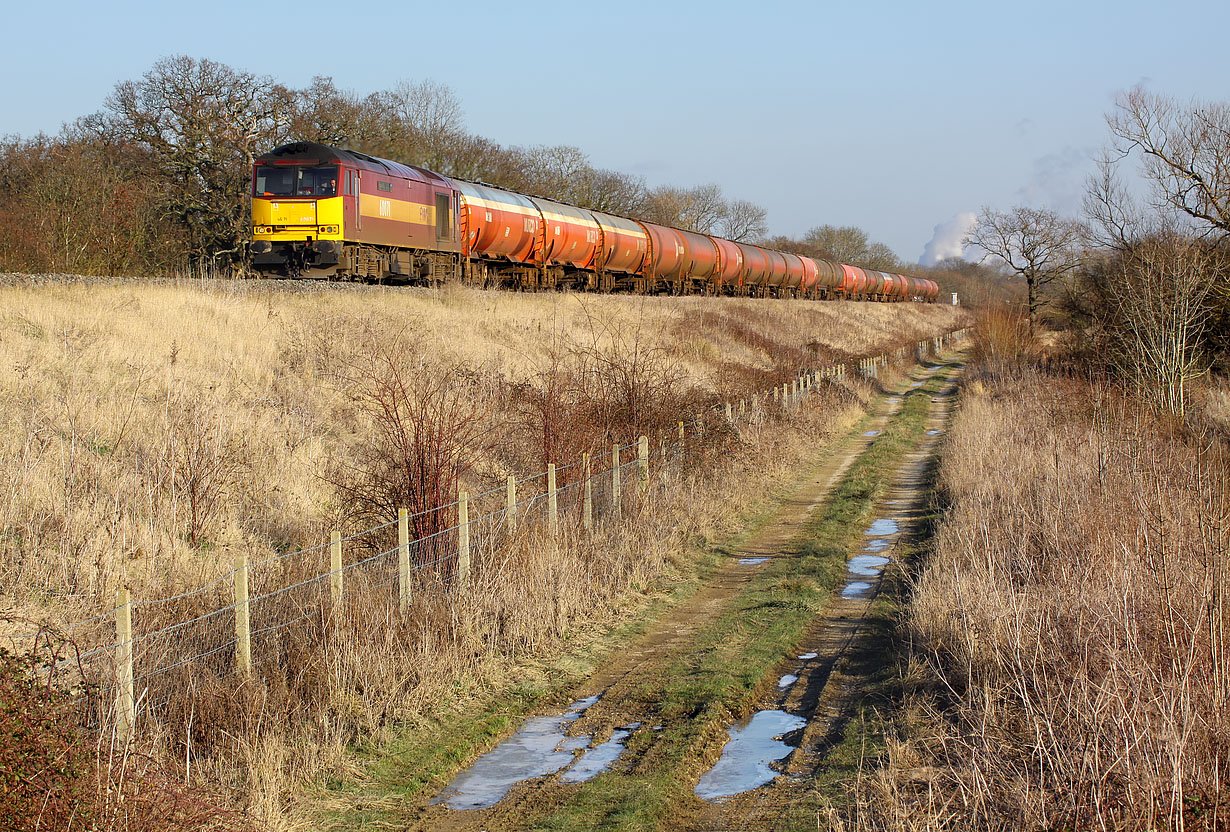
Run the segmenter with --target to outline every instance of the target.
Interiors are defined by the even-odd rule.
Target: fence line
[[[323,626],[342,611],[348,583],[387,588],[389,609],[403,615],[411,608],[415,583],[430,579],[448,592],[465,593],[471,580],[473,555],[494,553],[520,531],[535,525],[559,535],[564,518],[587,533],[618,527],[625,515],[625,502],[642,503],[648,498],[652,472],[674,463],[680,470],[689,445],[703,441],[707,421],[732,427],[761,422],[770,399],[781,411],[796,407],[823,382],[845,383],[848,365],[840,364],[811,370],[769,390],[715,408],[678,421],[676,428],[659,438],[657,462],[653,463],[648,435],[624,444],[613,442],[604,469],[602,452],[563,464],[548,463],[546,471],[518,479],[509,474],[506,483],[471,496],[463,489],[453,502],[414,513],[399,508],[396,519],[345,535],[333,529],[329,541],[249,563],[246,554],[237,555],[233,569],[200,587],[157,599],[133,599],[127,587],[118,591],[115,609],[58,628],[7,636],[14,643],[24,639],[70,642],[74,648],[86,635],[97,647],[64,658],[54,652],[50,672],[76,669],[84,688],[96,691],[92,713],[100,725],[103,713],[113,713],[121,737],[132,736],[140,710],[153,711],[168,704],[169,693],[155,690],[158,680],[177,670],[203,667],[208,659],[219,677],[233,672],[252,679],[271,648],[260,643],[298,623]],[[960,329],[886,354],[859,358],[856,364],[858,376],[875,379],[890,360],[921,361],[968,335],[968,329]],[[214,601],[212,610],[141,633],[140,622],[162,606],[198,598]],[[396,525],[397,545],[346,564],[345,551]],[[415,519],[456,509],[456,522],[411,539],[408,526]],[[328,548],[328,569],[314,572],[308,559]],[[503,493],[503,505],[488,511],[473,511],[481,501]],[[558,487],[559,474],[579,468],[579,477]],[[636,487],[624,488],[629,476],[635,476]],[[541,491],[533,485],[546,479]]]

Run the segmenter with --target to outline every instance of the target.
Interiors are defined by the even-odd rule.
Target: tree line
[[[1139,87],[1121,94],[1107,117],[1110,139],[1087,186],[1082,217],[1066,217],[1048,209],[1018,206],[1005,211],[984,207],[964,243],[978,247],[1004,271],[1019,278],[1026,288],[1022,314],[1026,346],[1035,351],[1042,325],[1064,334],[1088,368],[1128,380],[1161,411],[1182,416],[1188,405],[1190,381],[1230,365],[1230,103],[1180,100]]]
[[[797,241],[779,237],[767,240],[766,210],[752,202],[727,198],[718,184],[649,187],[641,177],[595,166],[581,149],[569,145],[505,146],[465,129],[460,101],[448,87],[433,81],[407,82],[363,96],[339,90],[331,78],[318,77],[301,90],[208,59],[174,56],[160,60],[139,79],[118,83],[99,111],[65,126],[57,135],[0,138],[0,267],[10,271],[100,274],[168,273],[194,266],[226,271],[242,263],[250,222],[249,183],[252,164],[260,153],[289,141],[315,141],[420,166],[440,173],[661,224],[889,270],[901,268],[895,254],[856,228],[819,227]]]

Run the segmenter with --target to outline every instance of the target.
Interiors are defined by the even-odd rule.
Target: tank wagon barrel
[[[257,272],[274,275],[436,283],[451,280],[531,289],[565,287],[602,291],[697,293],[782,297],[936,301],[940,288],[931,280],[875,271],[609,214],[491,186],[442,176],[424,169],[314,143],[301,142],[281,146],[256,159],[253,173],[251,262]]]

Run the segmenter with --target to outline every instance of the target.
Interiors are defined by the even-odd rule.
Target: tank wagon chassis
[[[252,268],[262,275],[433,284],[455,281],[476,285],[539,289],[725,294],[765,297],[839,297],[886,301],[935,301],[939,286],[930,280],[873,271],[620,217],[476,183],[447,178],[427,170],[313,143],[292,143],[257,158],[253,178],[253,237],[250,247]]]

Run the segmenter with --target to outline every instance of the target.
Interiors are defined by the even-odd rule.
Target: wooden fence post
[[[593,526],[593,509],[591,468],[590,453],[583,453],[582,464],[582,475],[584,479],[583,492],[583,525],[585,529],[592,530]]]
[[[468,493],[462,490],[459,494],[458,509],[458,545],[457,578],[461,586],[465,586],[468,582],[470,570],[470,533],[469,526]]]
[[[135,726],[136,717],[133,672],[133,651],[130,589],[122,588],[117,592],[116,615],[116,678],[118,691],[116,732],[119,742],[124,745],[131,739]]]
[[[638,474],[641,486],[642,492],[647,491],[649,480],[649,452],[648,439],[646,435],[640,435],[638,442]]]
[[[733,423],[733,418],[732,407],[730,403],[726,401],[724,409],[726,421],[729,423]]]
[[[558,531],[558,493],[556,481],[556,467],[554,463],[548,463],[547,474],[548,506],[548,515],[549,527],[552,533]]]
[[[682,420],[678,420],[678,437],[681,443],[686,439],[685,428],[685,422]]]
[[[236,649],[236,663],[239,674],[248,675],[251,671],[251,654],[249,592],[249,568],[246,553],[236,554],[235,560],[234,583]]]
[[[398,557],[399,579],[399,609],[404,613],[408,610],[411,598],[410,583],[410,560],[409,545],[408,512],[407,508],[398,508]]]
[[[342,562],[342,547],[340,531],[334,530],[331,534],[330,559],[330,575],[331,597],[334,608],[338,608],[342,602],[343,585]]]
[[[509,532],[514,531],[516,526],[516,513],[517,509],[516,490],[516,480],[514,475],[507,476],[506,497],[506,521]]]
[[[612,512],[615,519],[622,520],[622,498],[621,489],[620,456],[618,442],[612,444],[612,466],[611,470],[612,500]]]

